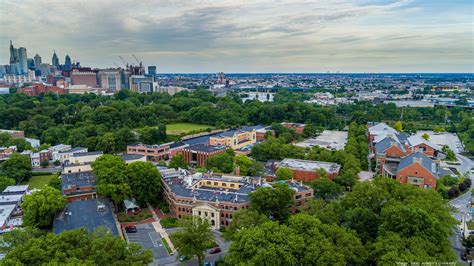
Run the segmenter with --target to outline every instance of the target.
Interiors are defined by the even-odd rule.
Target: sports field
[[[167,124],[166,127],[166,133],[170,135],[178,135],[192,131],[202,131],[207,129],[208,128],[213,128],[213,126],[204,125],[189,123],[175,123],[171,124]]]
[[[43,188],[44,186],[49,184],[49,183],[53,178],[57,176],[58,175],[52,174],[54,175],[42,175],[32,176],[28,181],[26,184],[28,184],[30,189],[36,188],[39,189]]]

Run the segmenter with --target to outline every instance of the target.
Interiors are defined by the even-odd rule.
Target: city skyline
[[[473,72],[474,51],[472,26],[473,22],[472,1],[452,1],[448,4],[441,1],[317,1],[313,2],[293,1],[283,2],[251,1],[201,1],[197,3],[180,4],[172,1],[147,1],[140,3],[125,1],[107,1],[100,3],[91,2],[27,1],[20,2],[0,0],[2,7],[0,13],[0,58],[2,65],[9,62],[8,46],[11,39],[16,47],[27,47],[30,59],[37,53],[49,64],[54,48],[61,62],[67,54],[84,65],[102,68],[123,65],[118,56],[135,65],[134,54],[147,65],[157,65],[157,73],[211,73],[220,71],[237,73],[274,72],[372,72],[376,73],[389,72]]]

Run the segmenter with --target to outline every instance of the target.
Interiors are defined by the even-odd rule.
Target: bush
[[[150,218],[154,217],[153,216],[148,209],[142,209],[139,213],[135,214],[127,214],[123,212],[118,214],[118,220],[121,222],[139,222],[146,219]]]
[[[161,201],[161,202],[158,203],[157,207],[164,213],[169,213],[169,208],[166,203]]]
[[[160,220],[161,225],[165,228],[170,228],[177,227],[177,222],[178,222],[176,218],[164,218]]]
[[[448,197],[451,199],[456,197],[459,196],[460,192],[459,188],[455,187],[451,188],[448,192]]]

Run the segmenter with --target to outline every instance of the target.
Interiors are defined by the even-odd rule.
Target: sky
[[[74,60],[80,61],[81,65],[101,68],[123,66],[120,56],[127,62],[135,63],[132,53],[146,65],[156,65],[159,73],[211,73],[223,71],[228,73],[277,72],[432,72],[474,72],[474,0],[353,0],[318,0],[314,1],[296,0],[233,0],[139,0],[95,0],[0,0],[0,64],[9,64],[9,43],[11,39],[15,47],[27,47],[28,57],[32,57],[37,53],[50,64],[54,48],[62,63],[67,53]]]

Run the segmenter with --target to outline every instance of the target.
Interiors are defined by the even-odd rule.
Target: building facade
[[[185,160],[188,164],[195,165],[199,167],[204,167],[207,159],[213,156],[224,153],[229,147],[223,145],[217,146],[213,146],[205,144],[197,144],[189,146],[183,148],[182,152]]]
[[[290,159],[286,158],[280,162],[275,165],[275,170],[285,167],[291,169],[293,173],[293,179],[306,182],[310,182],[320,177],[318,171],[322,169],[327,173],[329,178],[333,179],[340,174],[339,173],[341,166],[338,164],[330,162],[325,162],[305,160],[295,159]]]

